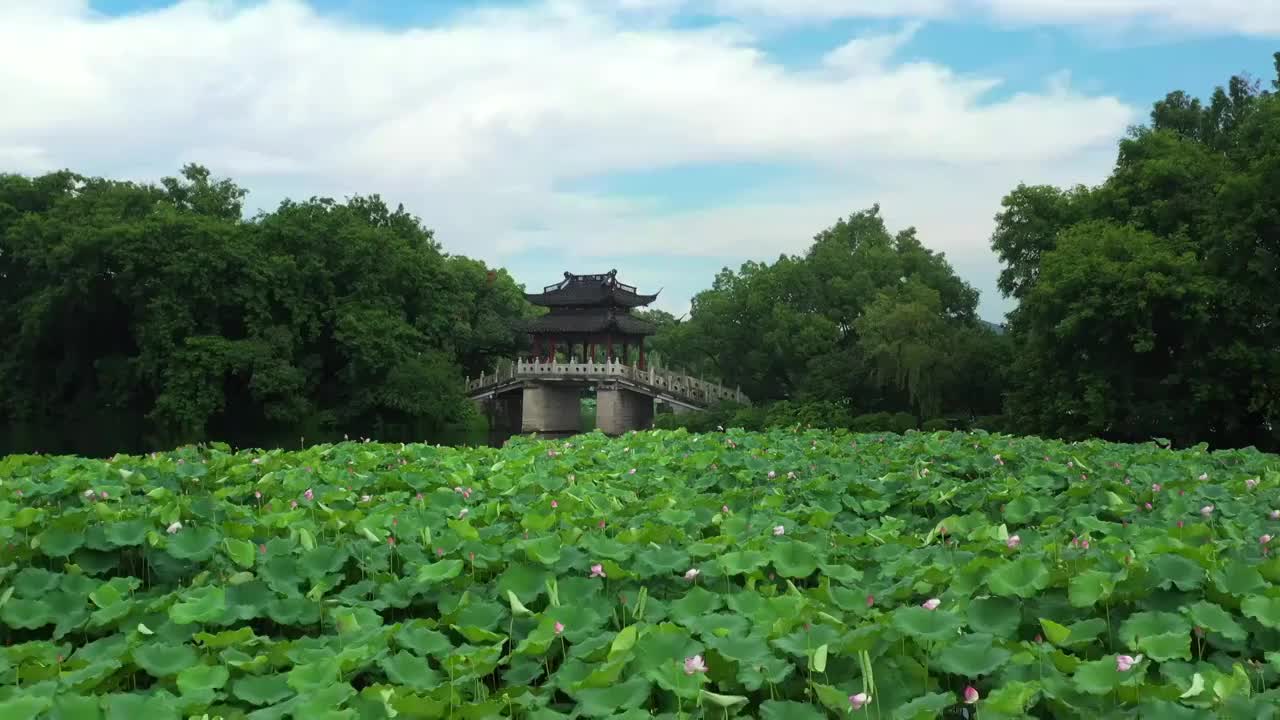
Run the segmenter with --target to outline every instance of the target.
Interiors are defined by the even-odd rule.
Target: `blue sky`
[[[1271,80],[1271,53],[1280,49],[1280,7],[1260,0],[1116,0],[1108,4],[1057,0],[592,0],[382,2],[372,0],[8,0],[0,6],[0,61],[19,110],[0,116],[0,169],[35,173],[63,166],[96,174],[154,180],[194,160],[247,186],[253,206],[269,208],[284,197],[377,193],[418,213],[448,249],[505,266],[530,288],[555,281],[563,270],[594,272],[617,267],[626,281],[663,291],[660,307],[680,313],[721,267],[803,251],[814,234],[842,216],[879,202],[892,229],[913,225],[982,293],[981,315],[997,321],[1009,306],[993,287],[998,266],[986,243],[1000,197],[1018,182],[1095,183],[1107,175],[1120,134],[1171,88],[1204,95],[1238,71]]]

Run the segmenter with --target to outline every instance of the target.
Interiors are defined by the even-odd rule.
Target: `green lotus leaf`
[[[994,690],[981,700],[983,713],[1000,714],[1012,717],[1022,717],[1028,707],[1043,691],[1039,682],[1024,681],[1007,682]]]
[[[154,677],[162,678],[176,675],[181,671],[196,664],[198,660],[197,654],[193,648],[185,645],[175,645],[160,643],[152,643],[133,648],[132,653],[134,663]]]
[[[1167,634],[1180,634],[1189,637],[1191,630],[1190,623],[1182,616],[1174,613],[1158,612],[1140,612],[1132,615],[1121,625],[1119,636],[1124,644],[1135,648],[1142,639],[1153,636]]]
[[[294,691],[288,686],[286,675],[247,676],[238,678],[233,682],[231,691],[234,696],[256,706],[263,706],[278,703],[294,695]]]
[[[836,642],[842,635],[841,631],[827,625],[812,625],[807,628],[803,626],[797,628],[790,633],[774,640],[772,645],[797,658],[809,658],[819,646]]]
[[[317,581],[331,574],[339,572],[346,563],[350,555],[346,548],[341,546],[325,545],[304,552],[297,562],[297,566],[305,578]]]
[[[28,694],[13,697],[7,700],[0,700],[0,718],[7,720],[34,720],[53,704],[52,698]]]
[[[523,548],[526,555],[529,559],[544,565],[553,565],[559,561],[562,555],[563,546],[559,537],[555,535],[547,535],[524,542]]]
[[[683,597],[671,603],[670,608],[671,618],[681,625],[688,626],[695,620],[720,608],[723,603],[720,595],[696,586],[690,589]]]
[[[46,555],[53,557],[67,557],[84,544],[84,534],[83,530],[55,526],[44,531],[38,537],[40,550]]]
[[[56,620],[48,603],[41,600],[12,597],[0,608],[0,620],[10,627],[17,629],[33,630],[48,625],[53,624]]]
[[[1198,588],[1204,580],[1205,570],[1196,562],[1180,555],[1162,554],[1151,559],[1149,565],[1152,576],[1159,580],[1158,587],[1165,589],[1175,586],[1180,590],[1186,591]]]
[[[928,720],[936,717],[946,709],[957,703],[954,695],[943,693],[933,693],[915,699],[895,709],[891,717],[895,720]]]
[[[749,702],[749,698],[745,696],[735,695],[725,695],[713,693],[704,689],[701,692],[700,700],[721,708],[727,708],[745,704]]]
[[[27,567],[19,571],[12,580],[14,591],[19,598],[39,598],[59,586],[62,575],[50,572],[41,568]]]
[[[402,627],[394,637],[397,644],[422,656],[432,655],[439,657],[452,651],[452,644],[444,634],[428,627],[424,621],[414,620]]]
[[[638,553],[635,558],[635,571],[642,577],[653,577],[668,576],[679,573],[683,573],[690,567],[691,562],[687,553],[678,548],[669,546],[658,548],[647,548]]]
[[[1218,633],[1229,639],[1236,640],[1245,640],[1247,635],[1243,627],[1238,624],[1228,612],[1218,605],[1205,601],[1200,601],[1183,609],[1193,624],[1206,630]]]
[[[237,646],[254,644],[258,639],[251,627],[245,626],[234,630],[229,630],[214,634],[206,633],[197,633],[192,638],[206,648],[220,649]]]
[[[295,667],[287,673],[287,684],[300,694],[304,694],[320,690],[330,685],[337,683],[341,670],[339,660],[335,658],[330,657],[309,663],[302,664]]]
[[[104,699],[105,720],[177,720],[180,716],[179,710],[171,695],[163,694],[149,695],[133,694],[111,694]]]
[[[463,569],[463,561],[454,559],[447,559],[432,563],[423,565],[419,567],[415,574],[415,580],[422,584],[435,584],[457,577]]]
[[[761,635],[727,635],[729,636],[711,638],[707,640],[708,644],[727,659],[734,660],[745,666],[757,664],[773,657],[767,638]]]
[[[1256,567],[1239,562],[1226,563],[1219,571],[1214,572],[1214,583],[1223,592],[1237,597],[1241,597],[1259,592],[1266,588],[1267,584]]]
[[[972,678],[993,673],[1007,662],[1012,655],[1011,651],[995,646],[995,637],[985,634],[968,634],[960,637],[947,645],[937,656],[937,667],[949,673]]]
[[[221,587],[204,587],[188,592],[183,599],[171,606],[169,610],[169,617],[175,624],[208,623],[213,622],[221,617],[226,608],[225,590]]]
[[[100,698],[93,696],[88,696],[69,693],[59,693],[53,700],[53,705],[48,714],[49,720],[100,720],[102,715]]]
[[[1074,672],[1073,679],[1076,688],[1082,692],[1094,695],[1103,695],[1113,692],[1125,679],[1125,674],[1119,673],[1114,655],[1095,661],[1081,663]],[[1131,669],[1128,673],[1137,673],[1138,669]]]
[[[1091,607],[1101,600],[1108,598],[1114,590],[1115,583],[1113,578],[1110,574],[1094,570],[1090,570],[1072,576],[1068,584],[1068,591],[1070,602],[1074,607]]]
[[[748,574],[765,566],[770,560],[763,552],[748,550],[727,553],[719,557],[719,563],[722,570],[730,575],[737,575]]]
[[[237,565],[247,568],[254,565],[256,553],[256,549],[252,543],[247,541],[233,538],[225,538],[223,542],[228,555]]]
[[[586,688],[575,692],[576,712],[589,717],[615,717],[618,712],[641,707],[649,697],[651,689],[650,681],[642,677],[632,677],[626,681],[599,688]]]
[[[127,547],[141,545],[151,527],[146,521],[139,519],[109,523],[105,525],[104,533],[107,540],[115,547]]]
[[[1016,560],[1003,563],[995,569],[991,571],[987,578],[987,585],[995,595],[1006,596],[1031,597],[1048,586],[1050,576],[1041,557],[1025,556]]]
[[[825,720],[827,715],[810,704],[791,701],[767,700],[760,705],[761,718],[768,720]]]
[[[769,552],[769,558],[780,576],[785,577],[798,578],[810,576],[816,569],[820,558],[816,547],[808,543],[797,541],[786,541],[773,544]]]
[[[176,683],[183,695],[197,695],[222,688],[227,682],[229,678],[229,671],[224,666],[206,665],[199,664],[187,668],[178,673]]]
[[[981,597],[970,601],[966,613],[969,626],[976,631],[1006,638],[1014,636],[1021,622],[1021,603],[1011,598],[1003,597]]]
[[[1141,637],[1137,643],[1137,647],[1145,654],[1154,660],[1165,661],[1176,659],[1192,660],[1191,647],[1191,636],[1187,633],[1173,632]]]
[[[897,609],[893,612],[892,621],[895,628],[918,640],[937,641],[954,638],[963,623],[961,619],[952,613],[940,610],[931,611],[921,607],[912,606]]]
[[[439,686],[441,682],[441,675],[429,666],[426,660],[410,653],[402,651],[396,654],[382,659],[380,665],[390,680],[395,683],[406,686],[421,692],[429,692]]]
[[[181,560],[194,560],[201,561],[209,559],[213,554],[221,538],[219,533],[214,529],[209,527],[185,528],[172,535],[168,536],[166,551],[172,556]]]
[[[1280,598],[1276,598],[1253,595],[1244,599],[1241,604],[1243,614],[1256,620],[1265,626],[1271,628],[1280,628]]]

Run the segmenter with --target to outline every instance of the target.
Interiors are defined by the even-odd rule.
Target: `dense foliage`
[[[209,438],[245,445],[297,445],[299,438],[339,438],[345,431],[393,439],[430,438],[466,420],[461,378],[516,350],[510,320],[528,311],[518,287],[505,272],[492,272],[476,261],[445,255],[421,223],[402,209],[390,210],[378,196],[287,202],[248,221],[242,218],[243,189],[190,165],[179,178],[167,178],[157,186],[55,173],[33,178],[0,174],[0,338],[0,451],[75,451],[94,454],[164,447]]]
[[[1280,193],[1280,94],[1265,92],[1249,78],[1234,77],[1204,104],[1179,90],[1156,103],[1149,122],[1121,142],[1114,172],[1100,187],[1065,190],[1042,186],[1021,186],[1005,198],[992,244],[1005,264],[1000,289],[1021,301],[1010,320],[1016,346],[1008,408],[1024,430],[1068,437],[1102,436],[1121,440],[1166,436],[1182,444],[1204,441],[1224,446],[1280,447]],[[1280,90],[1280,53],[1276,54],[1276,88]]]
[[[741,388],[754,401],[844,401],[856,408],[853,414],[905,412],[926,419],[951,413],[968,416],[997,413],[1001,405],[1001,372],[1008,349],[1000,336],[974,318],[978,292],[958,277],[942,255],[925,247],[912,228],[891,234],[875,207],[842,219],[819,234],[804,256],[781,256],[774,264],[747,262],[737,271],[723,269],[709,289],[696,295],[687,321],[666,323],[654,344],[664,361]]]
[[[819,234],[808,254],[722,272],[711,289],[697,296],[687,322],[669,324],[657,343],[669,357],[741,385],[753,399],[844,404],[844,417],[908,413],[927,425],[961,427],[979,417],[1002,415],[999,426],[1024,433],[1074,439],[1093,437],[1135,442],[1163,436],[1184,447],[1203,441],[1218,447],[1280,448],[1280,192],[1280,95],[1245,77],[1234,77],[1203,103],[1178,90],[1155,104],[1149,125],[1135,128],[1120,144],[1114,172],[1096,188],[1021,185],[1004,198],[991,243],[1003,265],[998,287],[1019,304],[1009,317],[1010,335],[999,335],[972,321],[976,294],[956,277],[942,257],[923,248],[912,231],[888,234],[875,209],[851,216]],[[671,418],[667,424],[714,425],[709,419]],[[1280,89],[1279,53],[1275,86]]]
[[[1251,451],[1173,451],[1149,445],[1073,444],[962,433],[879,436],[827,432],[693,435],[658,431],[608,441],[598,434],[552,443],[520,440],[503,449],[343,443],[293,452],[231,452],[215,447],[103,460],[15,455],[0,461],[0,536],[6,547],[0,574],[0,718],[22,720],[50,709],[61,718],[341,718],[749,716],[780,719],[957,717],[967,689],[981,718],[1271,717],[1280,701],[1280,560],[1268,555],[1280,520],[1280,458]]]

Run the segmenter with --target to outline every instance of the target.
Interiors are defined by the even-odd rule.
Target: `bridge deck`
[[[617,362],[579,362],[561,363],[519,359],[503,364],[494,374],[483,374],[478,378],[467,378],[466,391],[473,398],[483,398],[506,391],[526,381],[594,383],[615,382],[662,400],[689,407],[704,409],[721,402],[750,403],[741,391],[668,370],[655,368],[642,369]]]

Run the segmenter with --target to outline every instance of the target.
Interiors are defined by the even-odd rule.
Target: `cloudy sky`
[[[816,233],[842,216],[879,202],[892,228],[913,226],[982,292],[981,315],[997,321],[1009,307],[993,287],[998,266],[987,241],[1001,196],[1019,182],[1096,183],[1107,175],[1119,136],[1167,91],[1178,87],[1202,96],[1241,70],[1269,80],[1272,51],[1280,50],[1280,0],[493,0],[0,0],[0,171],[35,173],[61,168],[120,178],[154,180],[196,161],[250,189],[250,209],[270,209],[283,198],[378,193],[420,215],[447,249],[505,266],[529,288],[556,281],[562,271],[597,272],[612,268],[644,290],[664,289],[659,306],[680,313],[721,267],[803,251]]]

